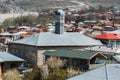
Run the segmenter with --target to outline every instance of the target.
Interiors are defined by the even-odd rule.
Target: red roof
[[[29,37],[30,35],[25,34],[21,34],[20,37],[23,38]]]
[[[0,37],[0,40],[5,40],[9,37]]]
[[[113,24],[112,23],[109,23],[105,24],[105,26],[113,26]]]
[[[114,24],[114,26],[118,26],[119,28],[120,24]]]
[[[106,13],[102,13],[104,14],[98,14],[98,16],[99,16],[102,17],[100,16],[107,17],[111,17],[113,15]]]
[[[105,34],[98,35],[93,37],[93,38],[98,39],[111,40],[120,40],[120,34],[109,33],[105,33]]]
[[[86,16],[86,14],[80,14],[80,16]]]

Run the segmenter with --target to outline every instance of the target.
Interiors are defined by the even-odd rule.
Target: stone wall
[[[34,66],[38,65],[37,66],[43,65],[45,57],[43,54],[46,50],[50,50],[65,49],[80,49],[84,47],[78,47],[80,46],[76,47],[68,47],[70,46],[64,47],[66,46],[56,47],[57,46],[53,47],[40,47],[32,46],[17,44],[11,44],[8,46],[8,50],[10,53],[15,55],[26,60],[27,65]]]
[[[10,44],[12,45],[9,45],[8,49],[9,53],[13,54],[14,55],[24,59],[25,61],[26,59],[25,63],[27,63],[27,66],[33,66],[37,64],[37,47],[24,45],[17,44],[19,45],[15,44]]]

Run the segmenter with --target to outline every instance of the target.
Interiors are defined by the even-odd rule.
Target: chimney
[[[64,32],[64,27],[65,17],[64,19],[65,14],[63,10],[59,9],[60,10],[55,11],[56,20],[55,25],[55,33],[58,34],[63,34]]]

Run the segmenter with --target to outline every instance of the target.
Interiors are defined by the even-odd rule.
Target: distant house
[[[118,54],[119,56],[120,52],[120,49],[118,48],[113,48],[105,46],[96,46],[92,47],[88,47],[84,49],[86,50],[93,51],[103,52],[105,54],[109,54],[113,55]]]
[[[89,47],[85,48],[85,50],[94,51],[101,52],[106,56],[107,56],[108,61],[109,60],[113,60],[112,61],[114,60],[113,56],[118,55],[120,55],[120,48],[114,48],[103,46],[95,46],[93,47]]]
[[[71,32],[68,33],[64,31],[64,12],[60,10],[58,10],[58,12],[56,14],[56,20],[57,18],[55,25],[55,32],[42,32],[23,39],[14,41],[10,43],[8,47],[9,51],[9,52],[26,60],[27,64],[29,64],[33,66],[36,65],[43,65],[44,59],[43,53],[47,50],[54,50],[63,48],[66,49],[80,49],[85,47],[98,45],[102,45],[100,41],[96,40],[84,35],[85,34],[80,34],[79,32],[75,32],[71,33]]]
[[[0,42],[6,44],[11,41],[12,41],[13,38],[11,33],[7,32],[2,32],[4,33],[0,33]]]
[[[12,41],[19,39],[20,39],[20,38],[22,34],[26,34],[28,32],[24,32],[20,31],[21,32],[12,33],[6,32],[0,33],[0,42],[6,44],[7,44]]]
[[[86,50],[97,51],[104,52],[105,54],[109,54],[110,58],[110,59],[115,55],[117,54],[118,56],[120,53],[120,30],[118,29],[119,30],[110,31],[103,34],[97,35],[92,38],[94,38],[101,41],[102,43],[106,45],[107,46],[98,46],[87,48],[86,49]]]
[[[92,37],[99,40],[102,40],[100,41],[104,43],[102,44],[105,44],[110,47],[112,48],[116,48],[120,47],[120,34],[112,33],[106,33],[102,34]]]
[[[23,64],[24,60],[25,59],[22,59],[11,54],[6,52],[0,52],[0,77],[2,77],[2,73],[3,74],[8,70],[12,68],[15,68],[21,65],[22,62]]]
[[[103,66],[96,69],[92,70],[86,72],[75,76],[65,80],[119,80],[120,79],[119,75],[120,77],[120,64],[109,64],[107,65],[103,65]]]
[[[87,20],[82,22],[84,23],[84,24],[89,26],[93,26],[99,23],[98,22],[98,21],[91,20]]]

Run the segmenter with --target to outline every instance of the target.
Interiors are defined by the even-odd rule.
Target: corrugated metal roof
[[[9,62],[20,61],[20,62],[24,61],[24,60],[9,53],[5,52],[0,52],[0,62]]]
[[[106,52],[106,54],[113,53],[115,53],[120,54],[120,49],[118,48],[112,48],[104,46],[95,46],[93,47],[88,47],[84,49],[87,50],[100,52]]]
[[[89,71],[79,75],[73,77],[66,80],[119,80],[120,80],[120,64],[108,64],[110,65],[106,65],[107,73],[108,75],[108,79],[107,78],[105,68],[105,66],[103,66],[99,68]]]
[[[98,54],[97,52],[86,51],[74,50],[58,50],[56,51],[47,51],[43,54],[46,55],[52,56],[63,57],[76,58],[85,59],[89,59],[94,58],[92,57]]]
[[[102,43],[100,41],[96,40],[84,35],[85,34],[81,34],[77,32],[73,33],[75,32],[71,33],[64,32],[66,33],[59,35],[61,34],[57,34],[49,32],[43,32],[36,34],[26,38],[20,40],[14,41],[11,43],[23,44],[35,46],[89,46],[98,45],[102,45]]]

